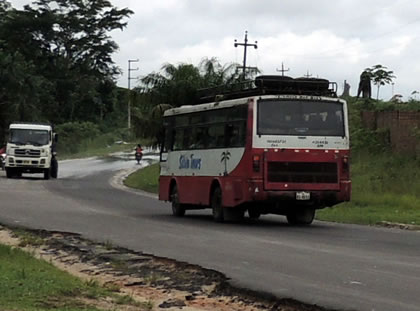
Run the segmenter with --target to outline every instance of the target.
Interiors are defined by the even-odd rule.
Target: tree
[[[370,67],[372,68],[367,68],[366,71],[370,74],[374,84],[377,85],[377,101],[379,98],[379,94],[380,86],[384,86],[384,85],[392,83],[393,79],[396,78],[393,74],[393,71],[387,70],[387,67],[386,67],[379,64],[377,65]]]
[[[28,92],[20,92],[15,88],[12,99],[10,88],[7,93],[0,87],[0,98],[7,97],[12,106],[36,107],[39,118],[55,123],[60,123],[73,120],[84,120],[97,121],[102,119],[113,106],[112,97],[116,88],[115,77],[119,70],[115,65],[111,57],[118,47],[109,35],[112,30],[124,28],[127,23],[123,20],[133,13],[128,9],[116,9],[108,0],[38,0],[20,10],[11,9],[6,6],[0,6],[0,53],[19,60],[19,67],[5,66],[1,68],[3,75],[12,77],[15,71],[21,68],[26,68],[23,72],[30,77],[22,78],[14,85],[29,88]],[[36,95],[23,98],[26,93]],[[2,18],[6,13],[9,18]]]
[[[160,72],[156,73],[154,71],[140,80],[140,85],[133,90],[138,94],[137,100],[142,102],[134,109],[134,126],[138,134],[142,136],[147,135],[159,141],[162,129],[162,115],[164,110],[173,107],[177,107],[183,105],[193,105],[197,103],[198,99],[198,90],[202,88],[216,87],[222,85],[231,85],[241,81],[242,76],[236,69],[238,65],[234,64],[221,65],[216,58],[204,58],[197,66],[183,63],[176,65],[168,63],[163,65]]]

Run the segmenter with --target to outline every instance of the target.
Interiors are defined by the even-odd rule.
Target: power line
[[[131,80],[136,79],[131,77],[131,72],[139,70],[139,68],[138,67],[133,69],[132,67],[131,69],[131,63],[139,62],[139,59],[129,59],[128,62],[128,108],[127,106],[128,114],[127,118],[128,120],[128,129],[132,128],[131,127],[131,94],[130,90],[131,90],[130,84]]]
[[[319,52],[319,54],[310,56],[308,57],[308,54],[282,54],[282,56],[299,57],[312,58],[312,59],[321,58],[327,58],[331,56],[323,55],[322,54],[341,52],[349,49],[349,48],[357,46],[359,44],[350,44],[342,47],[341,48],[326,50]],[[411,21],[396,28],[391,31],[385,32],[378,35],[376,35],[371,38],[364,38],[364,40],[368,40],[375,41],[385,36],[387,36],[398,31],[403,28],[409,25],[416,23],[420,21],[420,18],[416,18],[416,19]]]

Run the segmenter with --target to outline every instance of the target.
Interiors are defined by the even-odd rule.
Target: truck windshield
[[[340,102],[289,100],[260,100],[258,103],[258,114],[257,135],[284,135],[307,136],[339,136],[344,137],[345,133],[344,126],[344,119],[343,106]]]
[[[47,145],[49,141],[49,137],[48,132],[47,130],[22,129],[11,129],[10,131],[10,135],[9,142],[12,143],[20,145],[29,144],[37,146]]]

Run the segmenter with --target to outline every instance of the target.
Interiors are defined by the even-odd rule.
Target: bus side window
[[[190,135],[188,133],[189,129],[187,128],[177,128],[174,132],[174,137],[173,142],[174,140],[173,146],[173,150],[183,150],[188,149],[189,145],[188,144],[189,137]]]
[[[245,145],[246,133],[245,134],[246,128],[246,123],[243,121],[239,121],[237,122],[231,123],[226,125],[225,130],[225,146],[228,147],[241,147]]]
[[[206,127],[200,126],[202,127],[195,127],[192,132],[192,137],[194,138],[190,141],[190,145],[189,149],[202,149],[207,148],[208,144],[208,140],[209,136],[208,132],[208,128]]]
[[[237,123],[231,123],[226,125],[225,130],[225,135],[226,139],[225,144],[226,147],[236,147],[240,145],[240,128],[239,123],[235,122]]]
[[[190,145],[192,130],[191,132],[191,128],[184,128],[183,130],[182,128],[183,134],[182,146],[181,149],[186,150],[188,150]]]
[[[163,131],[163,138],[162,136],[163,141],[162,148],[162,152],[167,152],[171,150],[173,150],[174,140],[175,134],[175,130],[171,129],[168,128]]]
[[[179,129],[175,130],[173,130],[173,141],[172,150],[180,150],[181,146],[181,140],[180,134],[181,134]]]

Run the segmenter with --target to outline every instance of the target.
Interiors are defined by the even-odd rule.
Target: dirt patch
[[[377,225],[382,227],[398,229],[416,231],[420,231],[420,226],[418,225],[406,224],[400,223],[396,223],[384,221],[380,221],[382,222],[377,223]]]
[[[142,253],[114,246],[110,243],[97,243],[85,239],[78,235],[69,233],[40,231],[29,231],[34,235],[44,240],[43,246],[25,246],[35,257],[40,258],[52,263],[59,268],[87,281],[94,281],[119,293],[123,297],[131,299],[138,303],[136,307],[124,306],[115,306],[115,302],[108,301],[104,299],[97,301],[94,305],[103,310],[180,310],[187,311],[210,310],[233,311],[237,310],[246,311],[271,310],[286,311],[325,311],[326,309],[316,306],[303,304],[289,299],[279,299],[270,295],[233,287],[225,276],[219,272],[186,263]],[[0,243],[13,246],[19,248],[20,238],[11,230],[0,226]]]

